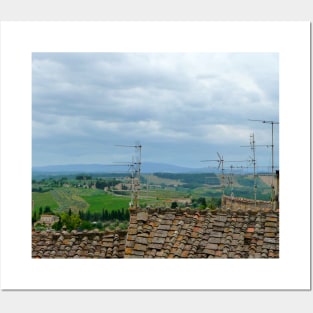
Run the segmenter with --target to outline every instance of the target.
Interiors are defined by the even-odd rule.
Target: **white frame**
[[[108,290],[305,290],[310,289],[310,148],[309,142],[310,128],[310,22],[1,22],[1,288],[8,290],[61,289]],[[37,260],[31,258],[31,70],[31,52],[67,52],[135,51],[139,52],[278,52],[280,57],[280,244],[280,258],[273,260],[185,260]]]

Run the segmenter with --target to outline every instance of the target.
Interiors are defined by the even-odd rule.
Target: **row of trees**
[[[221,206],[221,199],[212,197],[208,199],[207,199],[204,197],[200,197],[196,199],[192,199],[192,203],[191,206],[195,208],[205,209],[206,208],[214,209],[220,206]]]
[[[219,198],[213,198],[213,197],[207,200],[205,197],[200,197],[198,198],[193,198],[191,203],[191,207],[195,208],[204,209],[208,208],[213,209],[214,209],[220,206],[221,204],[221,199]],[[175,208],[179,207],[179,205],[177,201],[173,201],[171,204],[171,208]]]
[[[46,188],[60,187],[66,183],[73,186],[81,186],[81,185],[90,187],[95,184],[96,188],[103,190],[105,187],[113,187],[121,182],[121,181],[115,178],[97,178],[93,179],[92,175],[77,175],[74,179],[69,179],[66,177],[56,178],[52,178],[52,177],[38,181],[34,179],[32,181],[32,186],[33,184],[32,191],[35,192],[45,192],[51,190]]]
[[[121,228],[127,228],[128,222],[128,218],[126,221],[127,214],[123,213],[122,210],[115,211],[109,212],[105,209],[100,216],[87,211],[86,213],[80,211],[79,214],[73,214],[70,208],[68,212],[62,212],[59,217],[60,217],[59,221],[51,227],[56,230],[61,230],[65,226],[68,231],[77,230],[81,231],[86,229],[88,230],[96,228],[103,229],[107,226],[112,229],[118,226]]]
[[[118,184],[122,182],[120,180],[116,180],[115,178],[111,179],[105,179],[107,180],[101,179],[97,180],[95,185],[97,189],[101,189],[102,191],[105,187],[109,187],[112,188]]]
[[[122,209],[110,211],[106,209],[102,209],[102,211],[100,212],[92,212],[89,210],[85,211],[87,212],[81,211],[79,211],[79,217],[83,220],[94,222],[100,221],[101,222],[116,220],[124,221],[128,221],[130,216],[129,211],[122,208]]]

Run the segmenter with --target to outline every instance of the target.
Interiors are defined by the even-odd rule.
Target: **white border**
[[[176,289],[204,289],[239,290],[246,289],[261,290],[310,289],[310,284],[310,151],[309,140],[310,124],[310,24],[306,22],[1,22],[1,289]],[[31,201],[31,52],[71,52],[101,52],[105,51],[158,52],[278,52],[280,56],[280,207],[280,259],[276,260],[88,260],[31,260],[30,208]]]

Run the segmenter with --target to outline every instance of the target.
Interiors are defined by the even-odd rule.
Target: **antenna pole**
[[[272,136],[272,193],[274,193],[274,148],[273,133],[273,126],[274,122],[271,122]]]
[[[141,150],[142,146],[140,145],[136,145],[135,148],[139,155],[139,157],[136,162],[136,171],[137,177],[135,185],[134,200],[134,204],[135,208],[137,208],[139,200],[140,181],[141,173]]]
[[[140,182],[141,172],[141,148],[142,148],[141,144],[137,144],[135,145],[117,145],[115,146],[124,147],[131,147],[135,148],[135,152],[139,155],[135,161],[133,160],[131,164],[131,178],[132,190],[131,201],[130,205],[134,205],[135,209],[136,208],[138,207],[139,199]]]
[[[271,121],[260,120],[256,120],[248,119],[251,121],[258,121],[263,123],[267,123],[271,124],[272,138],[272,146],[271,144],[272,152],[272,183],[271,181],[272,194],[271,198],[272,204],[272,208],[274,208],[275,191],[274,182],[274,141],[273,128],[274,124],[279,124],[279,122]]]
[[[256,206],[256,193],[257,189],[255,188],[257,188],[256,183],[256,166],[255,149],[255,145],[254,134],[253,132],[250,136],[250,143],[253,154],[253,159],[252,159],[254,170],[254,192],[255,208]]]
[[[223,195],[224,197],[225,189],[225,184],[224,180],[225,182],[224,169],[224,162],[223,158],[220,160],[221,164],[222,178],[221,176],[222,180],[222,189]]]
[[[233,173],[232,171],[233,167],[231,164],[230,168],[231,170],[230,179],[229,177],[229,182],[231,190],[230,189],[231,193],[230,191],[231,201],[231,209],[233,206],[233,200],[234,196],[233,189]]]

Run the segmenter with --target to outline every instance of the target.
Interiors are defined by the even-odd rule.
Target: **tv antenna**
[[[272,152],[272,167],[271,165],[272,179],[271,185],[272,191],[272,197],[271,195],[272,207],[273,205],[273,204],[275,196],[274,179],[274,136],[273,132],[274,128],[274,124],[279,124],[279,122],[273,121],[264,120],[260,120],[248,119],[251,121],[261,122],[265,124],[271,124],[271,129],[272,137],[271,135],[272,142],[271,146]]]
[[[132,162],[129,166],[131,173],[131,184],[132,192],[130,206],[134,206],[134,208],[137,208],[139,203],[139,192],[140,188],[141,168],[141,152],[142,146],[141,144],[138,144],[134,145],[116,145],[116,146],[129,148],[135,148],[136,159],[134,162],[134,156]]]
[[[257,145],[255,144],[255,140],[254,133],[250,134],[250,145],[248,146],[240,146],[243,147],[250,147],[252,151],[252,156],[249,161],[250,162],[253,164],[253,170],[254,176],[253,174],[254,180],[254,195],[255,205],[256,207],[256,203],[257,187],[256,180],[257,176],[256,171],[256,146],[264,146],[269,147],[269,145]]]
[[[222,184],[222,194],[224,195],[225,188],[224,181],[224,161],[223,156],[221,156],[217,151],[218,159],[212,160],[204,160],[200,162],[218,162],[218,167],[216,168],[221,169],[222,175],[221,174]]]
[[[218,162],[218,169],[221,169],[222,175],[221,174],[222,184],[222,192],[224,196],[225,186],[224,182],[225,178],[224,171],[225,170],[224,166],[224,162],[246,162],[244,161],[225,161],[223,157],[217,151],[218,159],[212,160],[204,160],[200,162],[209,162],[213,161]]]

